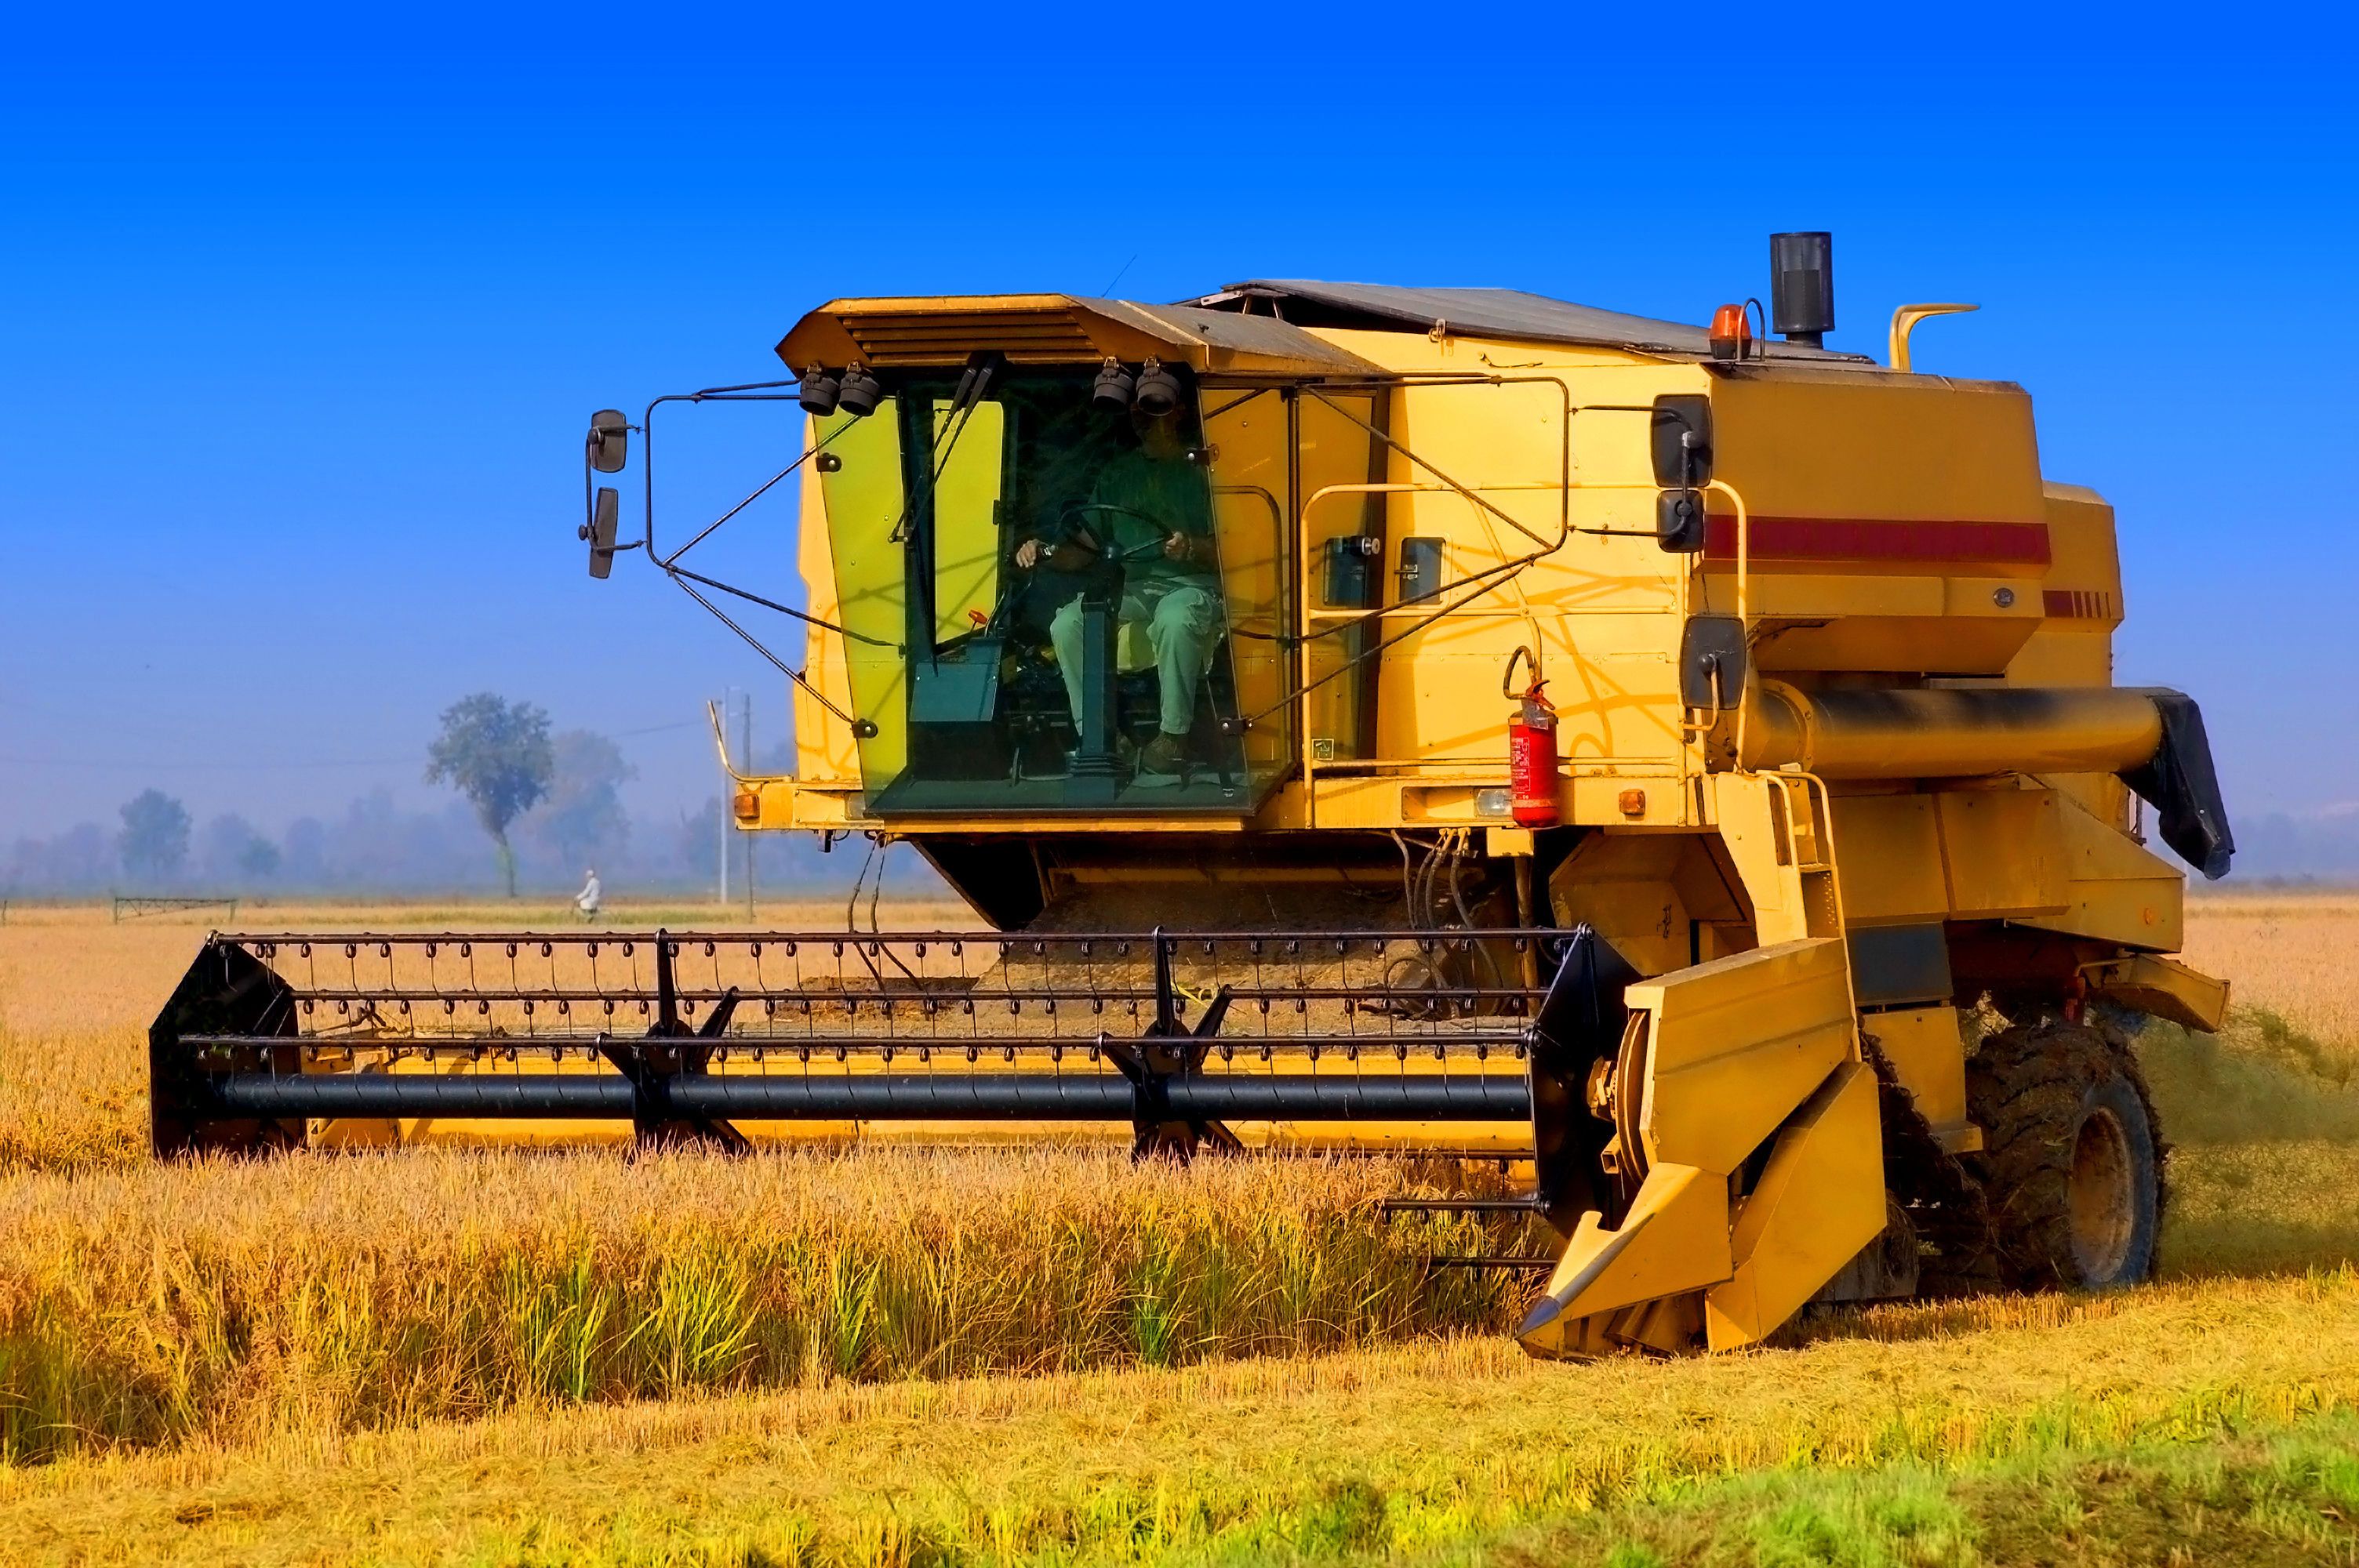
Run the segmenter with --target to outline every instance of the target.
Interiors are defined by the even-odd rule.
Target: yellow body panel
[[[1719,1351],[1757,1342],[1778,1327],[1886,1227],[1886,1205],[1875,1075],[1864,1063],[1846,1063],[1834,1070],[1779,1136],[1757,1184],[1736,1211],[1731,1241],[1732,1276],[1705,1293],[1705,1321],[1711,1348]]]
[[[1865,1018],[1862,1025],[1891,1065],[1899,1082],[1937,1138],[1951,1144],[1962,1141],[1967,1126],[1963,1048],[1959,1011],[1951,1005],[1879,1011]]]
[[[1536,1356],[1593,1355],[1628,1330],[1602,1317],[1637,1303],[1699,1290],[1730,1280],[1741,1260],[1735,1249],[1759,1238],[1730,1227],[1730,1174],[1840,1069],[1859,1069],[1843,943],[1823,937],[1790,943],[1693,967],[1626,989],[1625,997],[1646,1033],[1641,1130],[1648,1162],[1645,1178],[1619,1226],[1608,1229],[1595,1211],[1582,1217],[1544,1293],[1518,1331],[1522,1344]],[[1821,1262],[1825,1266],[1769,1326],[1826,1282],[1883,1225],[1884,1199],[1873,1076],[1864,1100],[1867,1191],[1876,1217],[1866,1232],[1822,1260],[1801,1244],[1782,1239],[1764,1257],[1777,1260],[1767,1284],[1742,1287],[1748,1303],[1766,1288],[1773,1303]],[[1829,1159],[1859,1162],[1859,1111],[1848,1101],[1820,1135],[1805,1130],[1787,1161],[1808,1171]],[[1833,1203],[1841,1220],[1834,1234],[1850,1238],[1849,1205],[1804,1191],[1789,1199],[1773,1195],[1763,1216],[1789,1200],[1798,1214],[1810,1205]]]
[[[1625,1001],[1650,1019],[1642,1130],[1650,1162],[1690,1164],[1723,1174],[1734,1170],[1836,1064],[1854,1054],[1854,1022],[1843,944],[1835,938],[1812,938],[1769,946],[1706,963],[1627,988]]]
[[[1527,1351],[1541,1357],[1585,1353],[1590,1347],[1581,1320],[1716,1283],[1732,1273],[1725,1176],[1683,1164],[1653,1167],[1619,1227],[1608,1231],[1594,1210],[1582,1217],[1539,1302],[1518,1332]]]
[[[1842,846],[1840,879],[1846,916],[1854,926],[1919,923],[1942,917],[1951,907],[1936,795],[1915,793],[1847,795],[1837,797],[1832,813]]]
[[[2182,875],[2175,868],[2093,815],[2081,802],[2057,792],[2022,792],[2050,794],[2058,803],[2055,816],[2060,852],[2058,864],[2061,907],[2054,912],[2027,915],[2025,925],[2160,951],[2177,951],[2183,944]]]
[[[2063,905],[2065,864],[2061,802],[2052,791],[2004,788],[1943,792],[1934,796],[1949,891],[1949,914],[1955,918],[2013,919],[2056,912]]]

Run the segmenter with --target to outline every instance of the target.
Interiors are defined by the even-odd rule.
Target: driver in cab
[[[1026,571],[1043,560],[1058,570],[1082,570],[1097,561],[1119,561],[1124,568],[1118,625],[1145,634],[1160,683],[1158,734],[1139,752],[1136,783],[1178,783],[1183,773],[1186,739],[1193,724],[1197,693],[1219,634],[1221,602],[1206,478],[1188,459],[1180,409],[1157,416],[1134,408],[1130,416],[1140,444],[1104,465],[1066,541],[1046,546],[1038,537],[1024,541],[1015,553],[1016,565]],[[1082,595],[1077,594],[1051,618],[1049,630],[1077,729],[1082,722]]]

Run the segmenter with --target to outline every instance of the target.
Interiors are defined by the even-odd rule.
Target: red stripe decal
[[[1748,552],[1752,561],[1890,561],[2047,566],[2051,560],[2049,531],[2044,523],[1853,519],[1755,516],[1748,523]],[[1706,516],[1706,560],[1735,560],[1737,522],[1733,514],[1715,514]]]

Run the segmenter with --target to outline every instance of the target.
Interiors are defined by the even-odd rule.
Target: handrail
[[[1716,479],[1708,481],[1701,488],[1724,493],[1735,506],[1737,522],[1736,560],[1737,615],[1740,622],[1749,622],[1748,594],[1749,539],[1749,512],[1741,494],[1724,481]]]

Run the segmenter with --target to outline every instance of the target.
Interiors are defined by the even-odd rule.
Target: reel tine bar
[[[342,1116],[629,1118],[642,1141],[747,1146],[730,1119],[1131,1120],[1140,1153],[1236,1144],[1222,1119],[1519,1119],[1529,1113],[1522,1070],[1541,992],[1524,977],[1552,973],[1562,931],[1172,933],[1134,934],[660,932],[215,934],[150,1032],[158,1151],[302,1144],[308,1120]],[[546,1054],[551,1070],[526,1072],[524,1061]]]

